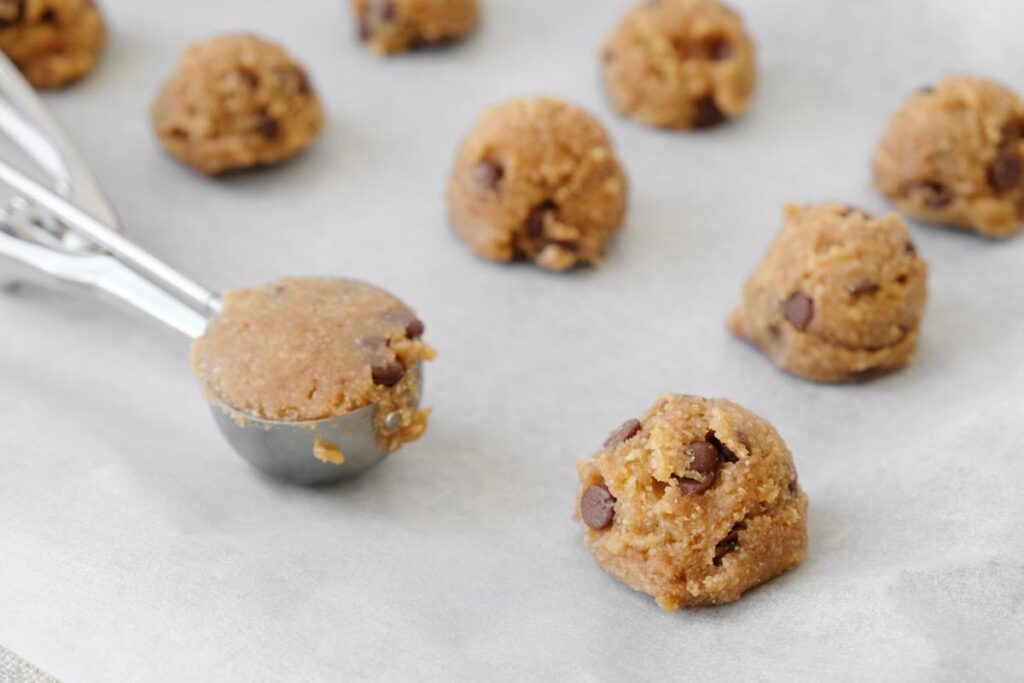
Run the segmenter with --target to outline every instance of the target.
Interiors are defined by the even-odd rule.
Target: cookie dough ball
[[[602,54],[604,83],[612,105],[621,114],[650,126],[673,129],[697,129],[710,127],[739,116],[747,109],[754,90],[756,78],[753,44],[737,14],[715,0],[658,0],[639,4],[627,11],[603,47]]]
[[[378,54],[390,54],[402,52],[422,46],[459,39],[473,30],[479,22],[480,16],[477,0],[348,0],[357,20],[359,38]]]
[[[0,0],[0,48],[14,63],[32,85],[38,88],[52,88],[61,86],[80,78],[92,70],[100,54],[106,38],[106,29],[102,18],[93,0]]]
[[[746,591],[801,563],[807,543],[806,525],[807,497],[798,486],[794,462],[783,440],[768,422],[729,400],[665,394],[639,420],[631,419],[615,430],[591,460],[577,462],[579,481],[576,516],[583,524],[585,544],[601,567],[634,589],[652,595],[663,609],[726,603],[737,600]]]
[[[385,291],[359,281],[325,278],[287,278],[257,289],[230,291],[224,295],[224,310],[192,346],[191,357],[194,373],[212,402],[258,418],[289,421],[317,420],[345,414],[371,404],[379,406],[375,423],[381,444],[391,451],[425,432],[428,411],[415,409],[413,403],[419,392],[415,366],[434,357],[434,351],[421,339],[425,326],[405,304]],[[402,416],[397,424],[382,424],[383,417],[396,411]]]
[[[312,142],[322,126],[323,116],[319,102],[305,71],[279,46],[254,36],[223,35],[190,45],[183,50],[176,70],[168,79],[152,105],[151,116],[157,136],[169,152],[202,173],[210,175],[279,162],[296,154]]]
[[[762,350],[778,366],[800,377],[825,382],[847,382],[864,380],[907,365],[912,360],[926,298],[927,263],[917,255],[903,219],[894,212],[875,219],[861,211],[836,203],[805,206],[786,205],[784,225],[762,261],[744,285],[741,301],[728,320],[730,329]]]
[[[991,237],[1005,237],[1017,231],[1024,213],[1024,101],[1005,87],[978,76],[950,76],[914,95],[893,114],[876,150],[873,165],[875,187],[889,198],[900,211],[924,221],[966,228]]]
[[[542,268],[564,270],[580,264],[598,265],[610,241],[623,224],[628,183],[606,132],[592,116],[572,104],[553,98],[515,99],[486,111],[462,142],[449,178],[447,196],[449,221],[457,233],[481,256],[500,262],[529,258]]]

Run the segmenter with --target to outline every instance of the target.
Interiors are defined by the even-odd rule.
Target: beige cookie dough
[[[393,54],[423,46],[451,41],[461,38],[475,29],[481,19],[477,0],[348,0],[357,22],[359,38],[378,54]]]
[[[308,421],[343,415],[368,405],[378,405],[376,427],[380,442],[390,451],[424,433],[429,411],[416,409],[411,401],[419,396],[416,366],[435,357],[434,351],[422,339],[424,325],[406,305],[387,292],[358,281],[327,278],[286,278],[257,289],[230,291],[224,294],[224,310],[192,346],[191,357],[194,373],[212,402],[257,418],[288,421]],[[340,460],[344,457],[332,444],[322,444],[318,458]],[[395,424],[383,425],[383,416],[398,412],[402,417]]]
[[[577,106],[555,98],[527,98],[513,100],[487,110],[463,140],[449,176],[447,194],[449,222],[471,249],[481,256],[496,261],[529,260],[546,269],[562,271],[581,264],[598,265],[614,235],[622,228],[626,208],[627,181],[608,136],[597,120]]]
[[[894,212],[876,218],[837,202],[803,206],[787,205],[784,210],[784,225],[766,255],[745,284],[739,306],[732,313],[727,324],[733,332],[761,349],[776,365],[796,375],[821,382],[853,382],[871,378],[911,363],[926,299],[927,264],[916,252],[903,219]]]
[[[729,400],[665,394],[639,419],[631,419],[612,432],[602,447],[590,460],[577,462],[579,480],[575,518],[582,523],[585,544],[601,568],[636,590],[651,594],[663,609],[733,602],[748,590],[800,564],[807,544],[806,519],[808,499],[797,483],[797,471],[785,443],[768,422]]]
[[[188,46],[182,51],[177,68],[164,84],[151,108],[151,117],[157,136],[169,152],[202,173],[212,175],[234,170],[277,163],[294,155],[311,144],[321,129],[323,116],[316,94],[305,70],[278,45],[254,36],[244,35],[221,35]]]
[[[1024,216],[1024,101],[1007,88],[980,76],[949,76],[911,96],[892,116],[875,152],[873,166],[875,187],[889,198],[900,211],[920,220],[968,229],[990,237],[1005,237],[1017,231]]]
[[[102,18],[93,0],[0,0],[0,48],[14,63],[32,85],[38,88],[52,88],[64,85],[80,78],[92,70],[102,50],[106,37],[106,29]]]
[[[621,114],[646,125],[671,129],[698,129],[711,127],[740,115],[747,109],[755,88],[756,78],[754,46],[738,14],[715,0],[654,0],[640,3],[627,10],[601,50],[605,88],[613,107]]]

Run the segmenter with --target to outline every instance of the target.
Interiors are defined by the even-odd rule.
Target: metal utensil
[[[194,339],[203,334],[210,320],[222,311],[221,299],[122,236],[114,213],[95,180],[67,138],[11,62],[0,53],[0,128],[50,175],[55,192],[0,161],[0,182],[14,190],[15,196],[0,212],[0,254],[67,283],[103,291]],[[370,405],[341,416],[312,421],[290,422],[261,419],[236,410],[213,399],[210,406],[217,426],[236,452],[256,468],[276,478],[302,484],[330,484],[355,475],[380,462],[389,453],[379,445],[373,425],[377,406]],[[344,462],[336,465],[313,457],[317,444],[338,448],[344,455]],[[398,413],[384,417],[384,427],[398,423]],[[419,365],[413,368],[420,389],[423,371]],[[420,391],[408,399],[412,407],[418,406]]]

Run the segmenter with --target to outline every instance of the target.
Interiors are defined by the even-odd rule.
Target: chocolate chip
[[[1007,191],[1015,188],[1019,185],[1024,173],[1020,158],[1015,154],[1006,150],[1000,150],[995,159],[989,166],[987,174],[989,185],[998,191]]]
[[[408,338],[413,339],[421,337],[425,330],[425,325],[420,319],[415,318],[406,325],[406,334]]]
[[[641,422],[637,419],[630,419],[623,423],[619,429],[604,442],[604,447],[613,449],[622,443],[629,440],[641,430],[642,426]]]
[[[387,387],[391,387],[395,385],[404,377],[406,370],[404,366],[399,361],[391,361],[370,367],[373,383]]]
[[[736,550],[740,547],[739,532],[747,528],[746,524],[742,522],[737,522],[731,529],[724,539],[716,545],[713,561],[714,566],[720,566],[724,556]]]
[[[905,253],[912,255],[916,255],[917,251],[916,247],[914,243],[909,240],[905,245]]]
[[[813,317],[814,313],[814,304],[813,300],[801,291],[797,291],[781,303],[781,308],[784,316],[793,326],[802,331],[806,329]]]
[[[475,181],[480,187],[490,190],[496,187],[504,175],[504,170],[502,166],[496,162],[490,159],[484,159],[476,164],[473,170],[473,176]]]
[[[729,58],[732,54],[732,46],[725,38],[719,37],[712,41],[710,48],[710,54],[712,59],[716,61],[721,61]]]
[[[909,281],[909,276],[905,273],[900,275],[896,278],[896,282],[901,285],[906,285]]]
[[[243,82],[251,89],[255,89],[259,86],[260,80],[259,75],[249,69],[243,69],[238,70],[237,72],[239,79]]]
[[[391,0],[381,0],[371,4],[369,8],[370,16],[377,21],[383,23],[389,22],[394,18],[396,9],[394,2]]]
[[[721,458],[727,462],[734,463],[738,462],[738,458],[734,452],[718,439],[714,431],[710,430],[705,436],[705,440],[716,448],[719,452]]]
[[[923,203],[925,207],[933,209],[940,209],[949,205],[953,199],[952,193],[941,183],[927,181],[919,184],[918,187],[924,192]]]
[[[594,484],[585,490],[580,501],[580,513],[585,524],[593,530],[602,530],[608,528],[612,523],[614,516],[614,506],[616,499],[604,484]]]
[[[1003,127],[1002,134],[1002,144],[1014,143],[1024,137],[1024,119],[1014,119],[1009,122]]]
[[[297,65],[275,67],[274,72],[281,84],[286,86],[290,83],[295,82],[298,93],[303,95],[311,93],[311,87],[308,76],[302,68]]]
[[[795,473],[793,479],[789,483],[787,487],[789,492],[794,494],[799,490],[798,483],[798,479]]]
[[[557,209],[557,205],[552,200],[546,200],[534,208],[527,217],[525,225],[527,235],[536,240],[544,235],[545,219],[547,214]]]
[[[868,295],[876,293],[881,289],[877,282],[867,280],[863,280],[852,285],[848,285],[846,289],[850,295],[855,297]]]
[[[58,17],[57,12],[52,9],[47,9],[39,16],[39,22],[43,24],[53,24],[57,23]]]
[[[258,114],[254,126],[254,131],[269,139],[276,137],[280,131],[280,125],[278,121],[264,111]]]
[[[701,129],[715,126],[725,121],[725,116],[717,105],[713,97],[709,95],[702,98],[694,103],[695,110],[693,123],[695,128]]]
[[[686,476],[672,475],[678,480],[680,489],[685,493],[690,495],[702,493],[713,485],[720,462],[720,454],[717,448],[710,443],[702,441],[692,443],[686,448],[685,453],[689,459],[686,469],[691,470],[701,475],[701,479],[694,479]]]
[[[861,382],[879,377],[887,373],[888,369],[882,366],[871,366],[860,370],[849,372],[846,376],[849,381],[856,382]]]
[[[403,309],[390,309],[379,315],[380,319],[386,323],[404,326],[407,338],[413,339],[421,337],[425,330],[425,326],[423,322],[414,315],[411,311]]]
[[[0,27],[10,26],[20,22],[24,19],[26,0],[0,0]]]

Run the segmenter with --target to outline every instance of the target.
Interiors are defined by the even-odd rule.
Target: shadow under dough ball
[[[420,437],[426,428],[428,411],[415,408],[418,396],[417,376],[411,369],[435,356],[433,349],[422,340],[424,325],[404,303],[392,295],[369,284],[351,280],[327,278],[286,278],[256,289],[225,292],[223,312],[211,322],[205,334],[194,342],[191,353],[194,373],[213,404],[223,403],[244,414],[270,420],[309,421],[344,415],[369,405],[378,406],[374,423],[378,442],[389,452]],[[385,424],[384,416],[399,414],[392,424]]]
[[[639,419],[631,419],[613,432],[592,459],[577,462],[579,480],[575,518],[582,522],[586,546],[602,568],[634,589],[652,595],[663,609],[726,603],[739,599],[744,592],[800,564],[807,545],[806,519],[808,499],[797,483],[797,472],[785,443],[768,422],[729,400],[665,394]]]
[[[202,173],[210,175],[280,162],[296,154],[312,143],[322,127],[323,115],[317,96],[305,70],[278,45],[254,36],[244,35],[222,35],[189,45],[182,52],[176,69],[163,85],[151,108],[151,118],[156,134],[168,152]]]
[[[699,129],[711,127],[738,116],[747,109],[755,88],[756,78],[754,47],[738,14],[715,0],[659,0],[641,3],[628,9],[603,46],[601,55],[605,88],[612,105],[618,113],[650,126],[672,129]]]
[[[916,253],[903,218],[893,212],[874,219],[861,211],[834,202],[803,206],[786,205],[784,226],[743,288],[740,302],[727,321],[732,332],[752,343],[782,369],[804,378],[824,382],[854,382],[869,379],[911,363],[926,300],[927,263]]]
[[[349,4],[356,19],[359,39],[367,44],[370,49],[381,55],[398,53],[425,46],[457,40],[474,30],[480,21],[480,12],[477,0],[349,0]]]
[[[597,265],[624,220],[628,187],[625,175],[608,136],[597,120],[579,107],[555,98],[522,98],[487,109],[463,140],[448,179],[447,198],[449,223],[475,253],[494,261],[530,260],[543,268],[560,271],[582,264]]]
[[[34,87],[41,88],[59,87],[81,78],[92,70],[98,59],[106,39],[105,24],[95,4],[90,0],[0,0],[0,48],[14,63]]]
[[[965,228],[990,237],[1006,237],[1018,231],[1024,214],[1024,102],[1012,91],[990,80],[977,76],[947,76],[934,85],[915,93],[892,115],[876,149],[873,162],[874,184],[900,211],[923,221]]]

